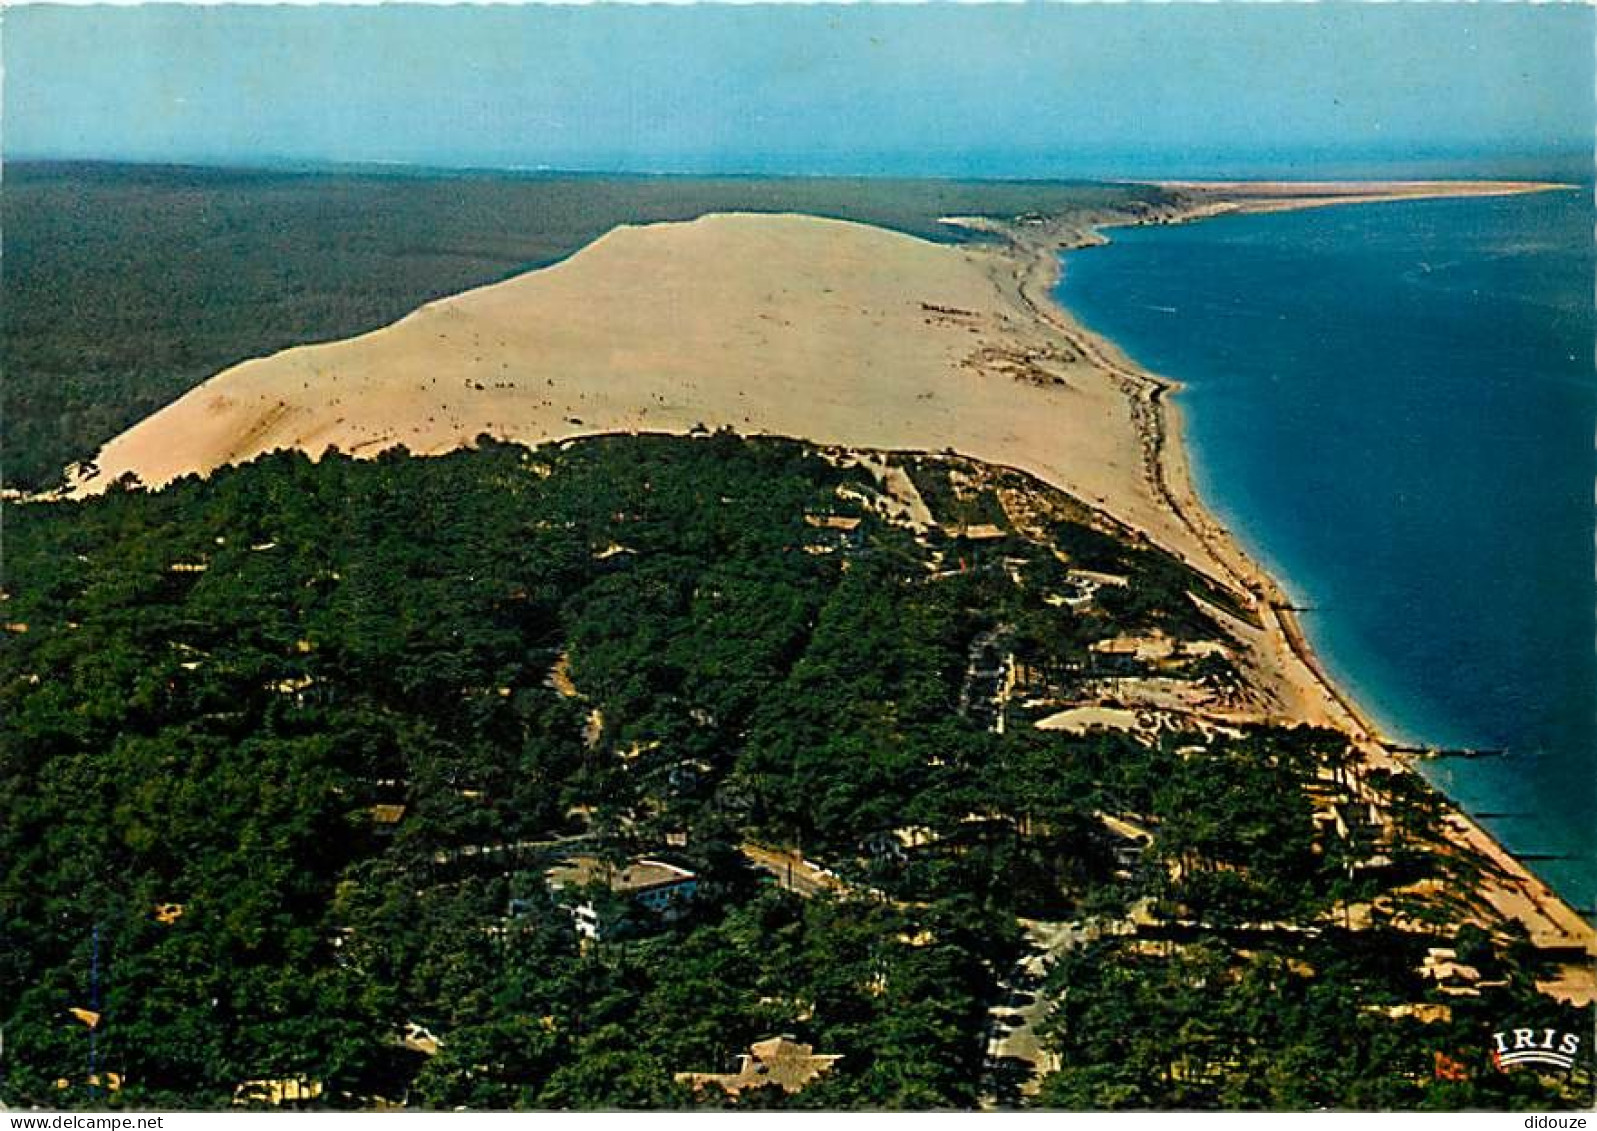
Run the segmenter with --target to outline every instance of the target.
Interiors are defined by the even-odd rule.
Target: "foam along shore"
[[[1353,735],[1371,766],[1405,766],[1321,670],[1278,588],[1204,509],[1191,485],[1169,383],[1136,368],[1110,343],[1085,331],[1051,300],[1060,243],[1100,239],[1081,227],[1014,233],[1006,246],[946,246],[863,225],[804,216],[722,214],[689,222],[618,228],[563,263],[430,304],[387,328],[339,342],[297,348],[230,368],[112,441],[71,479],[68,495],[92,495],[128,473],[152,487],[281,448],[372,455],[399,444],[418,454],[451,451],[484,434],[531,444],[601,433],[639,431],[686,433],[702,427],[791,436],[854,448],[955,451],[978,460],[1020,468],[1101,508],[1251,598],[1260,626],[1231,625],[1249,650],[1245,662],[1276,721],[1333,725]],[[1573,954],[1597,954],[1592,928],[1463,814],[1452,815],[1454,840],[1494,864],[1481,891],[1496,913],[1521,922],[1537,943]],[[1193,219],[1236,207],[1229,199],[1201,195],[1183,215]],[[1315,204],[1345,203],[1349,196],[1320,195]],[[1589,993],[1590,965],[1575,978]]]

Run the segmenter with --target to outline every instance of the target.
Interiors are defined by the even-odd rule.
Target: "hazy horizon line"
[[[1150,157],[1138,161],[1083,163],[1079,169],[1051,171],[1018,169],[1014,171],[922,167],[896,169],[875,165],[851,168],[829,163],[805,169],[770,157],[717,165],[692,160],[654,165],[647,162],[583,163],[420,160],[277,155],[132,155],[42,151],[0,154],[0,166],[50,164],[184,168],[247,172],[340,172],[374,175],[507,175],[529,177],[586,177],[913,180],[917,181],[1150,183],[1169,180],[1267,179],[1285,182],[1354,179],[1391,180],[1463,180],[1567,178],[1573,172],[1582,184],[1597,177],[1597,157],[1590,149],[1574,148],[1472,155],[1441,153],[1401,156],[1327,154],[1321,169],[1304,170],[1304,160],[1211,156],[1173,165]],[[986,164],[978,154],[970,159]]]

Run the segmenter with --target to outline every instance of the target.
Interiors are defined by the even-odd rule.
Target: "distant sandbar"
[[[1577,186],[1550,182],[1469,180],[1433,180],[1425,181],[1178,181],[1158,182],[1162,188],[1212,200],[1238,212],[1271,212],[1349,204],[1364,204],[1388,201],[1434,199],[1457,197],[1496,197],[1549,191],[1570,190]]]

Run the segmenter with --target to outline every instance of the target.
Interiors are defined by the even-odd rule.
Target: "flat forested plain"
[[[1442,840],[1437,797],[1411,776],[1366,771],[1335,732],[1262,726],[1070,733],[1032,725],[1063,702],[1097,702],[1094,641],[1155,632],[1195,646],[1188,659],[1117,663],[1112,675],[1235,692],[1238,670],[1195,644],[1228,637],[1209,609],[1227,597],[1178,562],[1034,479],[950,457],[895,456],[939,523],[917,530],[888,517],[875,474],[798,442],[717,436],[601,438],[532,450],[491,442],[441,458],[276,455],[151,493],[117,488],[94,500],[10,508],[0,673],[0,1014],[8,1105],[226,1107],[248,1080],[305,1080],[320,1088],[310,1106],[457,1108],[665,1107],[732,1103],[717,1087],[694,1093],[677,1074],[726,1071],[749,1043],[785,1032],[841,1060],[801,1093],[754,1089],[738,1104],[841,1108],[955,1108],[1020,1101],[1018,1064],[987,1054],[1019,1003],[1044,995],[1036,1037],[1060,1059],[1029,1103],[1068,1108],[1543,1108],[1590,1102],[1590,1078],[1493,1070],[1486,1035],[1504,1023],[1589,1033],[1592,1016],[1537,994],[1538,958],[1524,943],[1458,925],[1472,875]],[[630,929],[584,945],[546,870],[573,856],[664,859],[698,875],[698,895],[673,922],[632,909]],[[1481,979],[1475,995],[1451,996],[1418,972],[1428,946],[1450,947]],[[1076,938],[1037,973],[1024,918]],[[1072,569],[1126,579],[1070,602]],[[1429,882],[1457,893],[1454,908],[1402,894]],[[1386,834],[1355,819],[1370,798],[1392,817]],[[1020,666],[1000,703],[999,654]]]
[[[428,301],[563,259],[617,224],[689,219],[715,210],[795,211],[878,224],[939,241],[965,237],[938,219],[950,215],[1012,216],[1116,208],[1164,199],[1157,188],[1076,183],[919,181],[831,178],[658,177],[575,175],[294,173],[155,166],[8,162],[0,195],[5,267],[0,277],[0,372],[4,372],[3,466],[7,485],[30,490],[54,483],[67,463],[91,456],[105,441],[228,365],[300,344],[336,339],[378,328]]]

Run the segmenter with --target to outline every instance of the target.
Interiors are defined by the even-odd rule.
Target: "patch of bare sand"
[[[92,494],[129,471],[150,487],[283,448],[371,455],[399,443],[418,453],[447,452],[484,433],[528,443],[627,430],[685,433],[699,426],[784,435],[861,448],[957,450],[974,458],[1021,468],[1107,509],[1174,548],[1203,557],[1203,549],[1161,503],[1148,480],[1132,407],[1117,385],[1028,312],[1013,292],[1013,262],[992,249],[940,245],[860,224],[793,215],[721,214],[689,222],[620,228],[558,265],[430,304],[388,327],[349,340],[292,349],[230,368],[108,443],[70,493]]]

